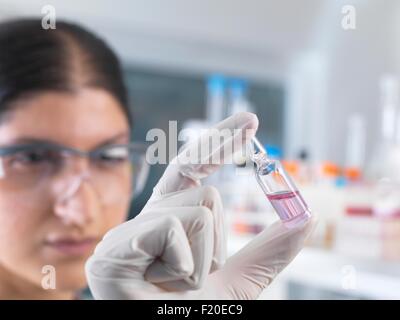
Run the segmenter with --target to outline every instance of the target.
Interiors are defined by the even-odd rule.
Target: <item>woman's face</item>
[[[114,164],[120,167],[91,170],[89,161],[86,157],[72,156],[65,160],[64,167],[57,172],[42,174],[33,186],[24,185],[25,176],[21,175],[21,181],[10,181],[5,171],[5,178],[0,178],[0,281],[9,280],[14,287],[37,286],[46,290],[46,284],[53,283],[49,279],[55,274],[55,290],[68,291],[79,289],[85,286],[84,265],[97,243],[108,230],[120,223],[126,218],[131,192],[130,165]],[[129,142],[129,127],[127,119],[119,103],[108,92],[98,89],[83,89],[75,93],[48,92],[18,101],[0,123],[0,147],[30,142],[50,142],[84,151],[90,151],[104,145]],[[24,169],[27,164],[22,161],[14,165],[16,169]],[[114,175],[100,170],[113,170]]]

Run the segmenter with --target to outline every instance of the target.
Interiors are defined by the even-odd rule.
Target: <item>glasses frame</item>
[[[46,149],[51,149],[60,152],[60,154],[65,154],[82,157],[94,160],[98,158],[105,149],[120,147],[128,147],[128,149],[132,151],[129,161],[134,162],[134,155],[133,151],[136,150],[136,156],[140,157],[140,163],[141,167],[138,171],[138,175],[134,177],[135,182],[133,184],[133,198],[142,192],[146,183],[149,174],[150,166],[146,158],[148,145],[144,143],[137,142],[133,142],[122,144],[118,143],[103,145],[89,151],[85,151],[78,149],[51,142],[35,142],[31,143],[24,143],[6,146],[0,146],[0,158],[16,154],[17,153],[23,151]],[[0,161],[0,179],[3,173],[3,165]]]

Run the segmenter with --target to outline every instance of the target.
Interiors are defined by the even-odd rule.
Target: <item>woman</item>
[[[126,92],[117,58],[102,40],[76,26],[59,22],[56,30],[41,30],[39,21],[32,20],[3,23],[0,27],[0,147],[25,146],[27,148],[2,156],[3,176],[0,181],[0,298],[54,298],[69,299],[74,298],[77,290],[85,287],[84,264],[97,243],[108,229],[120,223],[126,218],[131,192],[130,167],[116,159],[108,159],[106,150],[92,164],[89,174],[100,180],[95,187],[89,182],[72,181],[85,171],[88,161],[76,157],[60,160],[55,149],[43,148],[45,144],[70,147],[78,150],[91,151],[115,145],[128,145],[131,124]],[[43,290],[41,281],[48,275],[46,265],[53,266],[56,271],[56,289]],[[115,189],[104,192],[102,183],[113,183]],[[114,180],[106,177],[116,172]],[[102,201],[109,196],[110,201]]]
[[[191,167],[183,174],[182,168],[175,164],[170,165],[154,190],[152,198],[138,217],[125,223],[133,187],[131,163],[138,150],[129,142],[131,119],[119,64],[117,58],[104,42],[89,32],[71,24],[58,22],[56,30],[43,30],[39,20],[21,20],[0,24],[0,299],[74,299],[88,281],[95,298],[256,298],[270,282],[293,258],[300,250],[313,225],[313,220],[298,229],[288,230],[279,223],[260,234],[253,242],[225,263],[225,241],[222,204],[218,192],[213,187],[201,187],[194,170],[206,175],[216,170],[216,166]],[[219,128],[250,129],[253,136],[258,126],[257,118],[251,114],[240,114],[220,123]],[[250,137],[245,137],[241,143],[246,143]]]

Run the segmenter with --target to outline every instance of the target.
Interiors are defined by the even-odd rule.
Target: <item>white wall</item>
[[[299,1],[285,0],[219,0],[187,1],[183,0],[157,1],[122,0],[116,1],[97,0],[47,1],[0,0],[0,16],[40,15],[41,6],[51,3],[55,6],[58,17],[76,21],[90,27],[104,36],[124,59],[130,63],[158,68],[200,72],[217,71],[260,79],[272,79],[286,82],[288,91],[288,108],[286,140],[286,149],[291,156],[306,145],[315,157],[343,162],[345,158],[346,120],[352,112],[360,112],[365,115],[368,131],[368,151],[379,136],[379,78],[383,73],[399,71],[399,24],[400,2],[395,0],[303,0]],[[340,23],[342,18],[341,7],[346,4],[353,4],[356,9],[356,30],[348,31],[343,30]]]
[[[315,38],[308,51],[320,58],[320,63],[315,58],[313,68],[305,68],[306,61],[296,60],[289,72],[288,82],[292,87],[292,92],[297,92],[301,88],[302,99],[293,99],[288,101],[290,110],[295,110],[290,122],[300,121],[307,129],[292,131],[288,138],[288,151],[293,154],[296,150],[304,145],[310,145],[317,158],[330,159],[344,164],[345,154],[348,117],[355,112],[360,113],[365,117],[367,128],[367,155],[372,153],[380,134],[380,101],[379,80],[381,76],[387,73],[397,73],[399,61],[399,40],[398,23],[396,19],[400,11],[399,2],[394,0],[376,1],[365,1],[357,0],[350,2],[356,8],[356,30],[344,30],[341,26],[342,15],[341,10],[343,5],[350,4],[345,0],[326,2],[325,7],[315,27]],[[300,79],[293,89],[293,78],[296,74]]]
[[[322,2],[318,0],[293,1],[289,0],[272,1],[256,0],[217,0],[187,1],[183,0],[155,1],[124,0],[112,1],[103,0],[67,1],[58,0],[46,1],[0,0],[1,12],[18,13],[18,15],[40,15],[41,6],[51,3],[56,9],[57,17],[70,19],[87,25],[105,36],[113,45],[121,56],[134,63],[162,68],[172,68],[180,70],[218,71],[234,74],[246,75],[263,79],[269,78],[282,78],[286,63],[291,54],[308,43],[309,29]]]

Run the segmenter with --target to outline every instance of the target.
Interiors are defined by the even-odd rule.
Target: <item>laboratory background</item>
[[[257,114],[261,124],[257,136],[272,157],[280,159],[302,193],[311,210],[320,216],[318,226],[304,249],[258,299],[400,299],[400,2],[395,0],[299,0],[266,0],[138,1],[134,0],[106,1],[36,1],[0,0],[0,20],[18,17],[43,17],[42,9],[47,5],[54,7],[57,18],[81,24],[105,38],[122,60],[125,78],[135,122],[132,136],[135,141],[144,142],[149,129],[158,128],[168,131],[170,121],[177,121],[179,130],[186,128],[204,129],[238,111],[249,111]],[[255,181],[251,168],[239,163],[228,165],[205,181],[219,188],[223,199],[229,231],[228,247],[230,255],[235,252],[278,217]],[[152,165],[142,192],[133,201],[130,213],[132,218],[141,211],[166,165]]]

